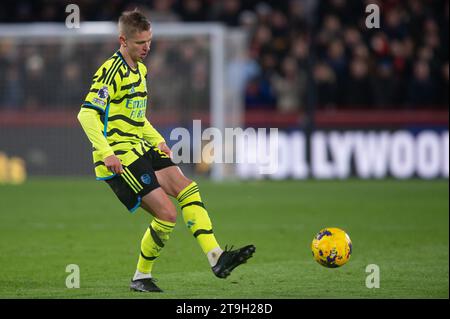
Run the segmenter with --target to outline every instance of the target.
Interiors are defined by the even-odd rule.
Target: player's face
[[[143,31],[135,33],[132,37],[126,39],[127,48],[129,56],[135,61],[141,61],[147,56],[150,49],[150,45],[152,40],[152,31],[151,29],[148,31]]]

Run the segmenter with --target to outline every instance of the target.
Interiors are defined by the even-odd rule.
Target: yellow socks
[[[207,257],[211,266],[215,265],[222,252],[222,251],[213,233],[212,224],[207,211],[202,201],[197,184],[194,182],[181,191],[177,198],[181,208],[184,221],[198,242],[201,248]],[[136,273],[133,280],[151,277],[151,273],[155,259],[160,255],[160,251],[164,246],[176,224],[154,218],[143,236],[141,243],[141,251],[138,262]]]
[[[184,221],[186,225],[191,231],[196,238],[201,248],[212,265],[214,263],[211,259],[211,257],[215,260],[221,252],[220,247],[213,233],[212,224],[207,211],[201,199],[198,186],[195,182],[193,182],[178,194],[177,199],[181,208]]]
[[[141,244],[141,251],[138,262],[137,267],[137,271],[142,274],[150,274],[155,260],[159,255],[161,250],[164,246],[165,242],[169,239],[169,236],[173,229],[176,224],[167,221],[163,221],[156,218],[154,218],[151,223],[149,227],[146,231],[142,239]],[[151,275],[147,276],[150,277]]]

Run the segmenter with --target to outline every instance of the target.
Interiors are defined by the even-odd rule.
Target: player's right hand
[[[121,163],[118,157],[114,155],[110,155],[104,159],[105,166],[112,172],[116,174],[122,174],[123,172],[123,168]]]

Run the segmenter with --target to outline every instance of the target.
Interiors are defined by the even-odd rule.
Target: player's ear
[[[126,40],[125,36],[121,34],[119,37],[120,44],[125,47],[127,46],[126,44]]]

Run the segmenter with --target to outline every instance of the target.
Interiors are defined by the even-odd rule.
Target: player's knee
[[[160,217],[163,221],[172,222],[170,223],[175,223],[177,218],[177,212],[174,208],[174,210],[168,209],[170,210],[165,210],[159,215],[161,215]]]
[[[186,177],[185,176],[178,186],[178,188],[176,190],[177,195],[184,190],[194,182],[194,181]]]
[[[177,215],[176,211],[172,213],[170,213],[168,214],[166,218],[167,218],[167,221],[172,223],[176,223]]]

